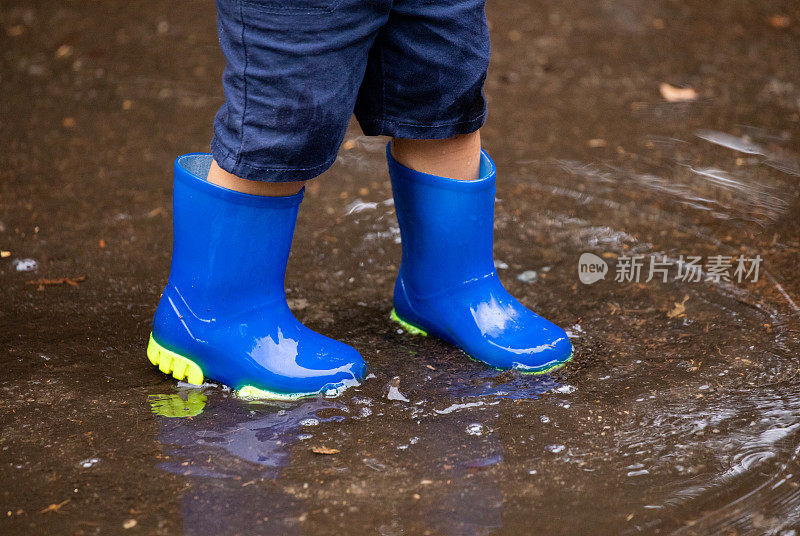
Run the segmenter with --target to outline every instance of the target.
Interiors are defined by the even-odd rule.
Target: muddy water
[[[401,334],[387,319],[401,245],[379,139],[363,138],[354,125],[332,171],[307,189],[286,284],[291,306],[307,326],[356,346],[366,358],[371,374],[362,386],[338,398],[279,403],[241,401],[219,385],[179,386],[150,367],[143,353],[154,306],[167,275],[170,243],[169,168],[175,154],[206,148],[210,119],[221,98],[213,82],[222,66],[213,35],[213,10],[203,2],[184,2],[179,15],[160,3],[77,6],[28,1],[3,11],[4,40],[1,139],[11,149],[0,179],[0,249],[12,252],[0,261],[2,362],[0,456],[2,533],[295,534],[793,534],[800,524],[800,368],[798,183],[800,172],[798,13],[779,2],[713,7],[701,2],[513,3],[490,3],[495,61],[486,87],[493,111],[483,137],[499,168],[495,256],[500,279],[523,302],[567,328],[577,353],[568,367],[546,376],[491,371],[440,341]],[[708,258],[762,258],[758,277],[715,281]],[[606,278],[585,286],[578,277],[578,258],[590,251],[610,266]],[[695,103],[665,103],[657,89],[662,81],[698,89]],[[700,281],[676,279],[678,260],[702,256]],[[618,267],[638,254],[644,262],[639,280],[616,281]],[[648,280],[650,257],[667,263],[668,277]],[[775,28],[770,16],[788,13],[789,28]],[[76,284],[41,285],[35,280],[67,277]]]

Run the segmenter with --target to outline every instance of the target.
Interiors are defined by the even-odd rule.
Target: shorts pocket
[[[259,12],[263,13],[295,15],[302,14],[307,14],[307,15],[331,12],[342,0],[242,0],[242,2],[254,8]]]

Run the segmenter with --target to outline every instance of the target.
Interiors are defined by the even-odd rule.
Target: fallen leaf
[[[777,14],[773,15],[769,18],[769,22],[772,27],[779,29],[783,29],[789,27],[791,24],[791,20],[789,16]]]
[[[80,276],[75,278],[68,278],[68,277],[53,279],[45,279],[45,278],[27,281],[25,285],[37,285],[37,290],[44,290],[44,286],[56,286],[66,284],[75,287],[77,287],[79,283],[85,280],[87,276]]]
[[[689,300],[689,296],[686,294],[681,302],[674,302],[674,306],[671,310],[667,312],[667,318],[674,318],[679,316],[685,313],[686,309],[685,303]]]
[[[311,448],[312,453],[323,455],[330,455],[335,454],[341,452],[337,449],[335,449],[324,446],[315,446]]]
[[[46,513],[56,511],[56,512],[62,507],[69,502],[72,500],[68,498],[60,503],[56,504],[51,504],[45,508],[40,511],[39,513]]]
[[[692,88],[681,88],[675,87],[667,83],[662,83],[659,88],[662,97],[668,102],[687,102],[696,100],[698,97],[698,93]]]
[[[73,47],[69,45],[64,44],[57,49],[55,53],[56,58],[67,58],[71,56],[73,52]]]

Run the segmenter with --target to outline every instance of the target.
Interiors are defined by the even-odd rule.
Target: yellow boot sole
[[[158,367],[160,371],[166,374],[170,374],[179,381],[184,380],[191,384],[198,385],[202,385],[204,381],[204,375],[201,368],[191,360],[184,357],[163,347],[155,340],[151,333],[147,350],[147,357],[152,364]]]
[[[191,384],[202,385],[205,378],[202,369],[193,361],[172,351],[165,348],[156,341],[151,333],[147,349],[147,357],[152,364],[158,367],[160,371],[173,377],[179,381],[184,380]],[[246,385],[234,390],[235,394],[240,398],[251,400],[280,400],[287,401],[316,396],[320,392],[298,393],[284,393],[260,389],[251,385]]]

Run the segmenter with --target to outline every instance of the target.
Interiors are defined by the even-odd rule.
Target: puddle
[[[357,347],[369,364],[368,380],[340,396],[283,403],[246,402],[210,383],[199,389],[177,384],[150,366],[143,353],[170,262],[170,164],[177,154],[208,148],[209,124],[223,98],[211,83],[222,71],[212,3],[196,3],[175,18],[151,0],[109,9],[97,3],[69,3],[54,16],[38,5],[10,6],[3,23],[7,34],[4,105],[15,112],[0,126],[11,160],[0,183],[0,334],[4,343],[0,389],[0,474],[5,483],[2,534],[324,534],[439,535],[529,534],[792,535],[800,524],[800,312],[797,275],[800,197],[797,105],[800,88],[791,75],[800,71],[795,14],[770,3],[625,2],[489,2],[488,14],[493,26],[493,59],[486,86],[491,111],[481,139],[498,166],[494,263],[505,286],[525,304],[567,329],[577,353],[565,368],[541,377],[490,370],[439,340],[403,334],[388,319],[401,245],[384,158],[385,138],[365,138],[353,125],[330,172],[307,185],[285,285],[292,310],[310,328]],[[696,102],[665,103],[658,89],[663,82],[697,91]],[[761,259],[757,276],[734,277],[738,258]],[[606,272],[581,278],[577,262],[585,254]],[[679,277],[679,266],[699,256],[697,278]],[[784,11],[790,27],[776,28],[768,21]],[[714,277],[727,261],[731,277]],[[640,261],[638,275],[623,268]]]
[[[371,497],[354,494],[348,508],[333,508],[352,523],[379,528],[382,534],[406,534],[425,527],[442,534],[482,534],[531,526],[527,504],[576,508],[589,497],[598,507],[574,514],[566,527],[595,527],[598,533],[702,531],[764,503],[771,494],[781,499],[779,512],[787,513],[800,499],[792,479],[800,433],[795,306],[765,266],[760,281],[715,279],[703,264],[696,279],[656,278],[648,282],[616,281],[613,273],[590,286],[577,283],[576,262],[588,250],[612,264],[635,253],[673,263],[685,256],[737,255],[744,251],[723,233],[742,233],[782,218],[790,202],[779,194],[781,177],[759,170],[767,161],[754,162],[755,169],[728,171],[690,156],[701,139],[671,143],[660,163],[613,165],[560,161],[526,162],[502,188],[515,194],[499,200],[497,231],[505,284],[528,304],[563,304],[555,319],[567,326],[578,356],[566,369],[540,377],[488,370],[438,341],[400,334],[379,318],[366,323],[386,333],[370,364],[376,376],[336,400],[304,401],[286,407],[252,407],[217,394],[210,396],[203,414],[189,419],[162,419],[160,438],[181,462],[165,469],[195,476],[191,488],[214,487],[219,478],[268,479],[295,499],[357,488]],[[389,285],[398,248],[393,209],[382,190],[344,206],[338,230],[362,258],[358,265]],[[355,145],[339,165],[346,169],[379,168],[381,154]],[[321,472],[331,480],[327,486],[297,494],[298,482]],[[744,141],[706,133],[702,138],[746,154]],[[314,520],[309,527],[325,526],[333,515],[302,502]],[[506,246],[506,233],[538,244],[534,250]],[[777,514],[763,519],[764,526],[791,526]],[[315,444],[338,451],[328,457],[313,454]],[[370,314],[373,297],[364,298],[361,316]],[[675,517],[692,518],[693,527],[674,525]]]

